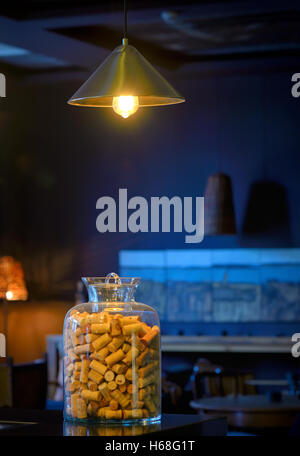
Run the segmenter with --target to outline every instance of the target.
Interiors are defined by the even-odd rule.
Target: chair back
[[[194,399],[205,397],[218,396],[236,395],[240,394],[244,395],[255,394],[257,389],[253,386],[247,385],[246,380],[254,379],[254,374],[233,369],[225,369],[219,366],[211,364],[208,360],[199,360],[193,368],[192,385]]]
[[[12,406],[13,402],[12,395],[13,397],[12,388],[12,359],[8,357],[4,358],[0,358],[0,407],[8,406]]]
[[[44,409],[46,404],[47,388],[47,365],[46,358],[37,360],[30,363],[16,364],[13,367],[13,407],[17,408],[40,409]]]

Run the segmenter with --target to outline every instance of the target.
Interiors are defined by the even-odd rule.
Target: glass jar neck
[[[129,302],[134,300],[134,294],[135,290],[131,287],[103,287],[95,285],[88,285],[87,289],[88,293],[89,301],[94,303],[101,302]]]
[[[89,302],[96,303],[108,303],[115,302],[124,303],[134,301],[134,294],[137,287],[140,281],[140,278],[120,278],[116,273],[110,273],[107,277],[103,278],[99,277],[86,277],[82,278],[82,279],[86,286],[88,292]]]

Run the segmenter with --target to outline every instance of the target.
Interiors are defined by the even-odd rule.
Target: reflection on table
[[[116,424],[107,425],[103,424],[79,424],[65,421],[63,428],[63,435],[66,436],[128,436],[134,436],[146,434],[161,430],[161,422],[159,421],[155,423],[145,425],[143,424],[122,425]]]

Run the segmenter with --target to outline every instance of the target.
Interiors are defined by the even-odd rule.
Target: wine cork
[[[130,365],[131,364],[133,359],[134,359],[138,356],[139,352],[139,351],[136,347],[132,347],[128,352],[123,360],[124,363],[128,365]]]
[[[153,326],[141,339],[141,341],[145,342],[147,346],[148,345],[149,345],[152,340],[159,334],[159,328],[157,326]]]
[[[144,402],[139,400],[131,399],[129,403],[128,407],[129,411],[131,409],[143,409],[144,407]]]
[[[143,418],[148,418],[149,416],[149,411],[146,409],[142,409],[143,413]]]
[[[85,339],[87,343],[91,343],[97,339],[99,337],[95,334],[91,333],[90,334],[86,334]]]
[[[99,387],[99,390],[103,396],[107,401],[110,401],[111,399],[110,390],[109,392],[108,384],[106,382],[102,383]]]
[[[81,363],[80,380],[81,383],[87,383],[88,381],[88,374],[90,362],[89,360],[83,360]]]
[[[115,319],[111,321],[111,332],[110,332],[112,337],[118,336],[121,335],[121,326],[119,320],[120,319]]]
[[[137,370],[133,370],[132,368],[128,368],[128,369],[125,374],[125,376],[126,380],[131,381],[133,380],[133,378],[137,379],[138,374]]]
[[[139,377],[143,378],[144,377],[148,376],[157,366],[158,363],[156,361],[151,363],[146,366],[139,369],[138,372]]]
[[[124,337],[122,336],[117,336],[112,339],[112,340],[107,346],[110,352],[115,352],[122,346],[124,341]]]
[[[119,349],[119,350],[113,353],[107,357],[106,357],[105,361],[107,365],[111,366],[117,363],[122,360],[125,356],[125,355],[121,349]]]
[[[75,394],[71,394],[71,416],[74,418],[78,417],[77,416],[77,401],[80,397],[81,396],[77,393],[73,393]]]
[[[139,316],[124,316],[120,321],[121,326],[127,325],[139,322],[141,321],[141,317]]]
[[[122,385],[118,385],[118,389],[121,393],[125,393],[127,390],[127,385],[126,383]]]
[[[108,370],[105,374],[104,377],[107,382],[109,382],[113,380],[114,380],[115,376],[115,374],[112,370]]]
[[[119,403],[122,408],[124,408],[129,404],[130,400],[130,399],[118,390],[115,390],[111,392],[112,397]]]
[[[86,403],[82,398],[78,398],[77,403],[77,418],[79,419],[83,419],[87,418],[87,407]]]
[[[122,350],[124,353],[128,353],[129,349],[130,351],[131,345],[128,343],[124,343],[122,346]]]
[[[136,359],[136,363],[138,366],[142,365],[145,359],[149,353],[149,349],[147,347],[143,352],[139,354],[139,355]]]
[[[98,372],[92,369],[90,369],[88,375],[88,379],[89,379],[98,384],[103,380],[103,375],[102,375]]]
[[[143,328],[141,324],[139,323],[134,323],[136,324],[131,324],[123,326],[122,330],[123,334],[123,335],[128,336],[133,334],[134,333],[139,333],[142,329]]]
[[[78,361],[74,363],[74,369],[75,371],[79,371],[81,370],[81,366],[82,362],[80,361]]]
[[[109,404],[110,409],[113,410],[117,410],[119,406],[118,402],[116,400],[112,399]]]
[[[97,391],[98,389],[98,384],[96,382],[90,381],[87,385],[89,390],[93,391]]]
[[[146,377],[142,378],[139,378],[138,385],[139,383],[139,388],[143,388],[148,385],[154,382],[155,382],[155,378],[153,374],[151,374]]]
[[[142,342],[135,334],[131,337],[130,342],[131,346],[132,346],[136,347],[139,351],[140,352],[144,351],[146,348],[146,346],[144,342]]]
[[[114,411],[109,408],[105,410],[105,418],[108,419],[122,419],[122,410],[118,410]]]
[[[81,360],[80,359],[79,356],[75,353],[74,352],[72,349],[69,349],[68,352],[68,358],[71,363],[77,361]]]
[[[67,375],[69,376],[73,376],[72,375],[74,368],[74,364],[69,364],[66,368],[65,370]]]
[[[90,365],[90,368],[93,369],[98,372],[102,375],[104,375],[105,374],[107,370],[107,366],[106,366],[98,361],[97,360],[93,360]]]
[[[96,351],[98,351],[102,348],[106,346],[110,341],[111,343],[112,338],[110,337],[108,333],[106,333],[104,334],[96,339],[96,340],[92,342],[92,345]]]
[[[80,380],[80,372],[79,371],[75,371],[73,374],[73,380]]]
[[[107,386],[110,391],[112,391],[116,389],[117,387],[117,385],[115,381],[111,381],[109,382],[108,382]]]
[[[110,324],[108,323],[94,323],[92,324],[91,325],[91,332],[94,334],[101,334],[106,333],[110,331]]]
[[[75,380],[70,383],[69,384],[69,390],[72,394],[73,393],[79,389],[80,387],[80,382],[77,380]]]
[[[105,418],[105,412],[106,410],[110,410],[110,407],[106,406],[104,407],[100,407],[98,411],[98,417],[103,418]]]
[[[134,409],[130,410],[123,410],[123,418],[125,419],[138,418],[136,419],[143,418],[143,410],[141,409]]]
[[[123,374],[128,368],[124,364],[120,364],[116,363],[118,364],[113,365],[112,368],[111,368],[114,373],[119,374]]]
[[[81,397],[85,399],[85,400],[94,401],[98,401],[100,397],[100,391],[91,391],[87,389],[84,389],[81,393]]]
[[[138,388],[136,384],[134,384],[130,383],[127,387],[127,392],[132,395],[133,394],[135,394],[138,390]]]
[[[103,362],[105,359],[109,354],[110,353],[108,348],[106,347],[103,348],[96,352],[94,354],[95,359],[96,359]]]
[[[126,381],[125,376],[122,374],[118,374],[115,379],[115,380],[117,384],[117,385],[121,385],[125,383]]]
[[[146,406],[150,413],[154,413],[156,411],[156,407],[150,396],[145,396],[144,400],[145,406]]]
[[[96,416],[99,408],[99,402],[97,401],[90,401],[87,408],[87,412],[89,416]]]
[[[83,345],[79,345],[74,348],[74,350],[75,354],[79,355],[80,354],[84,354],[89,353],[93,351],[91,344],[85,344]]]
[[[88,323],[91,324],[97,324],[105,323],[106,321],[106,316],[102,313],[93,313],[89,315],[88,319]]]

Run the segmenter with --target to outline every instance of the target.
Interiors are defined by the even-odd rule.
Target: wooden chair
[[[13,407],[17,408],[44,409],[46,404],[47,390],[47,366],[46,357],[43,359],[36,360],[30,363],[26,363],[13,365],[12,374],[13,396]]]
[[[0,358],[0,407],[9,406],[13,406],[12,378],[12,359],[7,357],[5,358]]]
[[[192,381],[192,387],[194,399],[205,397],[218,396],[226,396],[231,394],[236,395],[240,394],[247,395],[256,393],[255,387],[245,384],[246,380],[254,379],[254,374],[239,371],[235,369],[225,369],[220,366],[215,365],[204,359],[200,359],[193,368]]]

